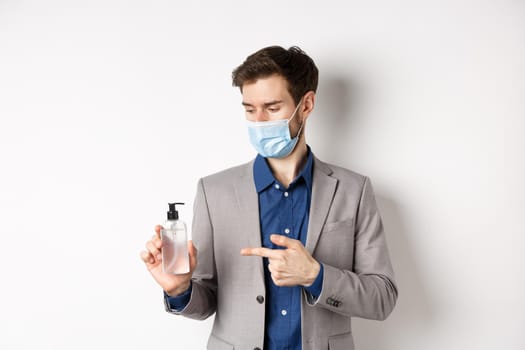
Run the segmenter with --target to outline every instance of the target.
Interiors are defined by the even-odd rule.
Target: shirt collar
[[[265,158],[258,154],[254,162],[253,170],[255,186],[258,193],[259,193],[265,189],[270,185],[277,181],[274,177],[268,164],[267,163]],[[312,176],[313,158],[313,154],[309,146],[307,144],[307,161],[304,167],[298,176],[294,180],[292,184],[296,182],[302,176],[310,191],[312,188]]]

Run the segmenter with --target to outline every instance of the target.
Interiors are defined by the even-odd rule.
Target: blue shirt
[[[254,163],[254,180],[259,199],[260,226],[263,246],[272,249],[287,249],[273,244],[270,240],[270,234],[281,234],[293,239],[300,240],[304,247],[306,243],[312,188],[313,155],[308,147],[308,156],[306,164],[300,173],[287,188],[275,179],[266,161],[262,156],[258,155]],[[301,348],[301,295],[303,287],[299,286],[289,287],[279,287],[275,285],[268,269],[268,259],[263,258],[266,288],[265,349],[296,350]],[[319,296],[322,286],[323,271],[321,264],[321,269],[314,283],[309,287],[303,288],[315,298]]]
[[[300,173],[287,188],[275,179],[266,161],[262,156],[258,155],[254,163],[254,180],[259,200],[259,212],[262,246],[273,249],[286,249],[275,245],[270,240],[270,234],[281,234],[300,241],[305,245],[307,233],[312,187],[313,155],[308,146],[308,158],[306,164]],[[289,287],[279,287],[274,284],[268,269],[268,259],[263,258],[266,290],[265,349],[269,350],[280,349],[296,350],[301,348],[301,295],[303,287],[299,286]],[[167,297],[171,308],[180,311],[188,304],[191,294],[191,286],[185,293],[176,297]],[[315,298],[321,294],[323,275],[323,268],[321,263],[321,269],[313,285],[303,288]]]

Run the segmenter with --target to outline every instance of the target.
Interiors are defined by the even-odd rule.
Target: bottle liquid
[[[187,236],[187,231],[185,222],[179,219],[178,211],[176,209],[176,205],[182,205],[185,203],[169,203],[169,210],[167,213],[167,220],[160,231],[162,243],[162,265],[164,273],[175,274],[182,274],[190,272]]]

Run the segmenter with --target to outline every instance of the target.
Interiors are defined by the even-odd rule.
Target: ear
[[[315,99],[316,95],[314,91],[309,91],[304,95],[303,100],[303,102],[300,108],[301,110],[301,114],[303,118],[303,123],[308,118],[309,114],[313,111],[315,103]]]

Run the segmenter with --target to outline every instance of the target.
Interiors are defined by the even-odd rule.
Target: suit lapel
[[[240,219],[246,235],[245,240],[247,243],[246,247],[261,247],[262,244],[261,239],[259,212],[258,195],[255,187],[253,175],[253,160],[244,167],[238,183],[235,187],[236,196],[239,207]],[[264,282],[264,275],[262,259],[256,259],[259,260],[257,269],[257,273],[259,273]]]
[[[313,177],[312,186],[312,195],[309,216],[308,230],[306,244],[306,249],[312,254],[316,246],[329,211],[338,181],[334,178],[330,176],[332,172],[330,168],[316,158],[314,157]]]

